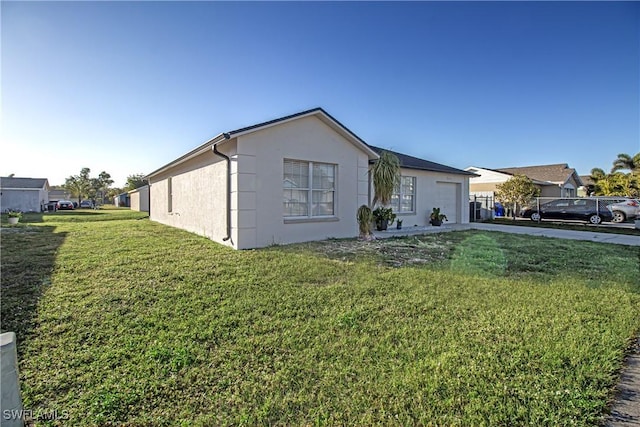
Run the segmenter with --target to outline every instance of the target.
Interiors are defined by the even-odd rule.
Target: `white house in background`
[[[44,178],[27,178],[5,177],[0,177],[0,209],[3,211],[10,210],[26,212],[40,212],[44,211],[49,200],[48,191],[49,193],[49,186],[48,179]]]
[[[495,169],[490,169],[473,166],[465,168],[465,170],[479,175],[470,179],[470,194],[473,194],[482,196],[489,195],[493,196],[496,189],[497,185],[505,182],[515,175],[524,175],[531,179],[536,186],[541,190],[540,197],[576,197],[578,188],[582,186],[582,182],[575,169],[568,167],[568,164],[553,164],[551,165],[544,165],[520,167]]]
[[[368,145],[320,107],[267,122],[220,134],[191,151],[148,175],[150,194],[150,218],[155,221],[187,230],[239,249],[243,249],[337,237],[354,237],[359,233],[355,214],[359,206],[369,202],[371,195],[368,172],[369,163],[378,158],[379,149]],[[441,206],[453,222],[468,222],[468,180],[470,173],[403,155],[403,185],[394,199],[395,209],[409,224],[427,225],[427,211],[436,206]]]
[[[136,211],[149,212],[149,185],[146,185],[135,189],[128,192],[130,203],[130,209]]]

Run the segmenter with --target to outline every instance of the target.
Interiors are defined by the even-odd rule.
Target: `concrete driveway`
[[[469,224],[446,224],[439,227],[428,226],[418,227],[406,227],[401,230],[398,230],[392,227],[387,230],[382,232],[374,231],[375,238],[387,238],[397,236],[418,235],[423,234],[465,230],[473,229],[539,236],[564,239],[594,241],[595,242],[635,246],[640,246],[640,236],[609,233],[605,233],[594,231],[578,231],[537,227],[517,226],[513,226],[500,224],[478,223],[471,223]]]

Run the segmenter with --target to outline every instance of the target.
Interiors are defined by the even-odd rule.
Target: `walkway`
[[[640,236],[589,231],[578,231],[536,227],[501,225],[503,224],[475,223],[468,224],[458,224],[444,225],[440,227],[427,226],[419,227],[406,227],[401,230],[391,228],[384,232],[374,231],[375,238],[387,238],[397,236],[404,236],[443,232],[474,229],[488,231],[493,231],[556,238],[592,241],[596,242],[634,246],[640,246]]]

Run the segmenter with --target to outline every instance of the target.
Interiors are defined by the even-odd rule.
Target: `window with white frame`
[[[391,206],[394,212],[399,213],[411,213],[415,211],[416,178],[409,176],[401,176],[399,184],[394,190],[391,200]]]
[[[335,215],[335,178],[336,166],[332,164],[285,159],[283,175],[283,217],[297,218],[325,217]]]

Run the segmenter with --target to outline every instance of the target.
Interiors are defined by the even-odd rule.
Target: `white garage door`
[[[436,185],[436,198],[435,202],[436,206],[441,208],[441,213],[444,213],[447,217],[449,224],[460,222],[458,200],[459,202],[460,184],[439,182]]]

